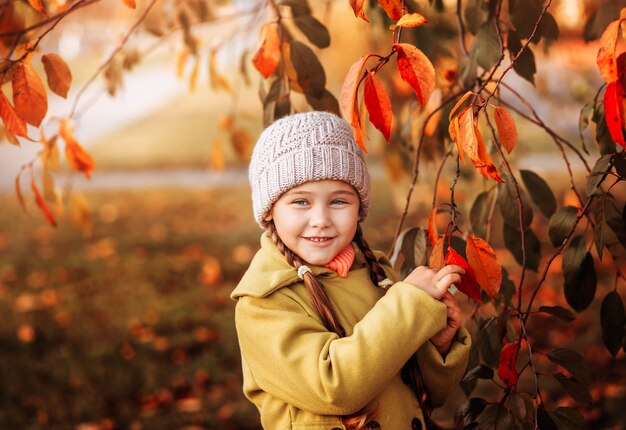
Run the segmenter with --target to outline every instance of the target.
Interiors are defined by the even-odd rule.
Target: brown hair
[[[310,272],[306,272],[303,278],[304,284],[316,310],[326,328],[341,337],[345,337],[345,331],[339,323],[331,302],[321,282]],[[403,378],[413,390],[422,410],[427,429],[442,429],[432,419],[430,415],[433,409],[430,405],[425,391],[421,382],[417,361],[413,355],[404,366],[402,370]],[[363,236],[362,230],[359,223],[353,240],[362,252],[368,266],[372,282],[377,286],[379,282],[386,278],[386,274]],[[374,408],[367,406],[354,414],[342,417],[343,424],[349,430],[358,430],[372,428],[378,428],[373,426],[378,411]],[[291,266],[297,269],[304,264],[303,260],[283,243],[279,236],[273,221],[269,221],[266,227],[272,240]]]

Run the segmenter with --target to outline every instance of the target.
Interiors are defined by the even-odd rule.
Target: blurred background
[[[60,225],[51,228],[30,197],[23,212],[15,193],[15,178],[40,149],[37,143],[22,141],[21,147],[0,143],[0,315],[0,427],[8,429],[76,428],[81,430],[114,429],[259,429],[258,414],[241,393],[240,359],[233,319],[234,303],[228,298],[259,246],[260,228],[253,222],[247,177],[247,154],[263,127],[263,106],[258,94],[261,77],[249,61],[258,44],[260,26],[272,17],[271,8],[261,1],[209,1],[215,20],[197,30],[204,50],[216,47],[215,65],[229,86],[210,85],[208,59],[204,57],[195,77],[193,60],[185,57],[180,32],[161,39],[155,36],[173,2],[159,1],[146,20],[145,29],[134,34],[124,48],[127,56],[140,55],[138,63],[118,74],[98,78],[82,95],[75,124],[75,137],[94,158],[95,168],[90,181],[61,167],[54,174],[63,201],[53,207]],[[621,3],[577,0],[554,0],[550,9],[560,26],[559,40],[533,48],[537,66],[534,85],[511,72],[505,81],[527,98],[542,119],[559,134],[580,146],[579,114],[584,104],[592,100],[602,82],[595,63],[598,41],[583,41],[583,31],[597,39],[600,33],[586,25],[592,15],[607,22],[617,18]],[[48,122],[68,114],[79,91],[118,44],[148,2],[140,1],[136,12],[115,1],[101,1],[70,15],[42,41],[42,52],[57,52],[69,63],[74,79],[67,101],[51,95]],[[584,346],[595,373],[604,372],[593,393],[596,408],[583,412],[596,428],[624,428],[624,353],[613,361],[602,345],[596,311],[581,314],[574,324],[547,332],[544,344]],[[349,66],[367,52],[387,53],[391,44],[388,30],[356,20],[347,0],[310,2],[315,15],[330,29],[331,47],[316,52],[327,74],[327,88],[337,97]],[[373,209],[363,229],[374,248],[389,250],[410,184],[410,155],[394,159],[379,132],[371,128],[368,161],[373,177]],[[529,123],[518,127],[520,139],[512,159],[518,168],[531,168],[551,183],[561,205],[572,201],[564,163],[548,134]],[[434,192],[445,200],[450,184],[444,180],[433,190],[440,148],[428,148],[405,226],[426,225]],[[541,300],[563,304],[559,264],[555,266]],[[480,186],[471,181],[457,192],[457,200],[469,207]],[[511,254],[503,249],[497,251],[503,265],[514,264]],[[590,131],[583,133],[592,156],[598,156]],[[572,159],[572,168],[583,183],[582,163]],[[294,110],[310,110],[304,100],[292,99]],[[467,400],[460,389],[449,409]],[[454,1],[442,2],[451,20]],[[539,219],[535,227],[545,234],[547,221]],[[247,52],[246,73],[241,73],[241,55]],[[547,321],[539,319],[533,330],[540,332]],[[29,175],[19,178],[26,190]]]

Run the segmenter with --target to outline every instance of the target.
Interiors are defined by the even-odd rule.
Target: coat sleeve
[[[327,331],[318,318],[308,315],[301,305],[284,292],[279,291],[265,298],[241,297],[236,306],[236,323],[242,355],[255,381],[263,391],[298,408],[322,415],[345,415],[354,413],[370,402],[399,371],[405,362],[429,339],[446,325],[445,305],[414,286],[398,281],[354,327],[353,333],[347,337],[340,338],[335,334]]]
[[[459,383],[467,368],[471,343],[471,337],[465,328],[461,327],[457,333],[456,339],[452,344],[451,348],[444,359],[431,342],[424,343],[418,351],[417,356],[419,367],[423,382],[431,402],[434,407],[442,406],[445,402],[451,390]]]

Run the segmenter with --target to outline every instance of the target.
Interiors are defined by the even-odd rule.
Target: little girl
[[[266,230],[261,238],[261,247],[231,297],[236,301],[236,324],[243,361],[244,394],[259,408],[263,428],[271,430],[305,429],[309,430],[368,429],[402,430],[427,428],[431,408],[442,405],[449,391],[459,382],[467,367],[470,339],[464,328],[458,304],[447,290],[464,272],[460,266],[449,265],[437,271],[421,266],[401,281],[383,253],[372,251],[365,240],[359,223],[367,217],[370,201],[370,182],[362,151],[356,144],[349,124],[331,113],[310,112],[293,115],[276,121],[262,133],[253,151],[249,172],[255,220]]]

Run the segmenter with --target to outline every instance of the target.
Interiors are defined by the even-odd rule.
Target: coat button
[[[413,418],[412,423],[412,430],[422,430],[422,425],[421,421],[417,418]]]

